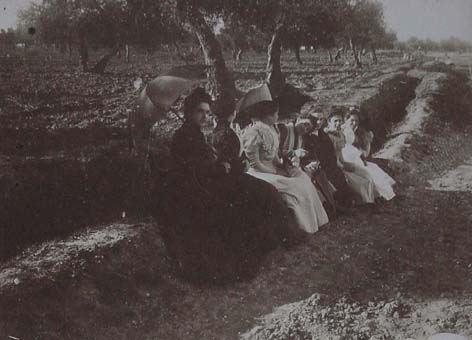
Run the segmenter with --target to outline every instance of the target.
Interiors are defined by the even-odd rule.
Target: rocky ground
[[[196,286],[179,279],[160,239],[156,222],[128,216],[128,211],[117,206],[115,219],[120,222],[77,231],[29,248],[4,261],[0,268],[0,335],[14,339],[235,339],[425,339],[434,333],[449,332],[471,336],[472,255],[469,248],[472,243],[472,193],[466,189],[470,184],[467,168],[472,154],[472,128],[466,124],[458,125],[446,119],[449,115],[433,104],[427,116],[400,149],[400,155],[406,164],[396,174],[398,195],[395,200],[378,206],[375,211],[361,209],[348,216],[341,217],[295,248],[273,250],[254,279],[223,286]],[[290,78],[308,91],[318,90],[321,101],[347,101],[367,89],[373,98],[380,94],[379,88],[361,89],[362,85],[396,74],[405,64],[391,62],[359,72],[344,66],[320,66],[320,61],[310,60],[303,66],[296,66],[288,60],[287,66],[297,75]],[[256,66],[248,62],[240,66],[241,75],[247,67],[246,87],[262,78],[262,61]],[[74,145],[62,139],[66,157],[90,149],[91,138]],[[35,152],[33,143],[18,153],[4,148],[5,165],[21,155]],[[1,116],[14,127],[21,119],[17,115],[9,114]],[[116,69],[105,82],[122,77]],[[460,180],[453,180],[457,170],[464,174]],[[134,95],[131,83],[128,91],[124,97]],[[57,152],[58,144],[47,150]],[[40,123],[45,115],[38,111]],[[315,76],[309,74],[316,65]]]

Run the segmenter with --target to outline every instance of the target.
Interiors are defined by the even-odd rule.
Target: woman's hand
[[[320,163],[319,161],[314,161],[308,164],[304,167],[304,171],[311,177],[321,168]]]
[[[300,148],[296,150],[295,149],[294,154],[295,156],[301,159],[302,158],[307,157],[305,156],[309,153],[305,150],[306,149]]]
[[[314,172],[318,171],[320,168],[320,162],[318,161],[314,161],[305,166],[305,170],[309,171]]]
[[[300,167],[300,159],[299,157],[295,155],[296,156],[291,157],[290,160],[291,165],[295,167]]]

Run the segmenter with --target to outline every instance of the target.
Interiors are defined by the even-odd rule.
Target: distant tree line
[[[413,37],[405,42],[395,42],[395,48],[401,50],[421,50],[426,52],[430,51],[439,52],[468,52],[472,51],[472,42],[462,40],[455,37],[452,37],[438,41],[434,41],[430,39],[420,39],[416,37]]]

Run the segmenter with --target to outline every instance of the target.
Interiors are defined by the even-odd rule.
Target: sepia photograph
[[[0,0],[0,340],[472,340],[472,0]]]

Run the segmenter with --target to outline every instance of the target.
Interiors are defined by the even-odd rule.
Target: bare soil
[[[225,286],[195,286],[178,278],[174,263],[169,259],[158,233],[158,221],[146,221],[141,218],[123,219],[121,223],[72,233],[84,225],[79,223],[58,239],[31,248],[5,261],[0,268],[0,336],[30,339],[236,339],[258,327],[256,333],[273,335],[270,339],[302,339],[340,337],[347,339],[423,339],[436,332],[447,331],[471,336],[470,304],[472,289],[472,203],[472,193],[461,188],[470,184],[467,176],[450,191],[437,190],[429,183],[464,165],[472,156],[472,130],[470,126],[456,127],[434,113],[423,127],[423,133],[413,138],[405,155],[410,171],[396,174],[399,194],[395,200],[381,204],[374,210],[360,209],[351,215],[341,217],[299,245],[288,249],[277,249],[270,254],[255,278]],[[321,94],[332,102],[347,98],[345,86],[355,93],[357,86],[384,76],[388,68],[402,67],[401,62],[386,58],[381,65],[357,72],[346,66],[326,65],[317,58],[297,67],[287,55],[284,66],[293,74],[288,80],[315,87],[321,82],[332,88]],[[66,137],[69,130],[64,130],[63,144],[52,143],[51,148],[37,148],[32,142],[16,153],[14,146],[15,138],[9,138],[2,152],[7,162],[23,157],[41,157],[62,152],[71,157],[110,143],[106,137],[99,143],[94,141],[93,128],[83,128],[77,135],[89,135],[82,143]],[[21,106],[11,103],[2,107],[2,128],[10,132],[22,123],[33,125],[40,121],[40,130],[48,137],[53,129],[44,121],[60,119],[59,110],[37,111],[37,121],[27,106],[32,87],[23,91]],[[134,95],[131,82],[140,72],[123,73],[121,64],[116,64],[106,80],[84,80],[100,83],[104,92],[97,98],[123,98],[123,109]],[[263,56],[238,66],[238,72],[246,78],[238,82],[241,88],[254,84],[263,77]],[[106,106],[102,112],[81,106],[78,121],[114,112]],[[26,61],[20,68],[36,68],[36,73],[19,70],[31,85],[36,77],[50,77]],[[118,78],[130,92],[109,93],[110,86]],[[7,86],[8,96],[15,96],[18,89],[12,82]],[[104,132],[122,124],[112,119]],[[276,311],[274,316],[260,318],[287,304],[292,304]],[[47,103],[31,101],[43,109]],[[140,69],[135,65],[128,65],[129,70]],[[117,146],[126,144],[117,137]],[[89,99],[77,99],[82,105]],[[49,137],[40,140],[46,146]],[[56,79],[60,79],[58,71],[54,71]],[[71,96],[64,93],[64,101]]]

